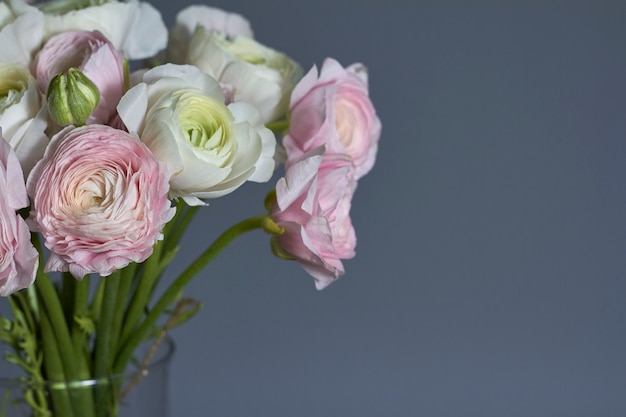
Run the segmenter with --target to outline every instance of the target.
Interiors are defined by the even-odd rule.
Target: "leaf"
[[[12,321],[7,318],[3,316],[0,316],[0,340],[8,344],[12,344],[12,340],[13,340],[11,332],[12,325]]]
[[[74,316],[74,320],[78,325],[81,331],[88,335],[93,335],[96,331],[96,326],[95,322],[92,317],[84,316]]]

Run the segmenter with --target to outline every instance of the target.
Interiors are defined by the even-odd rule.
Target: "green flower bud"
[[[66,74],[62,73],[55,76],[50,82],[47,95],[48,105],[48,109],[51,116],[59,125],[64,126],[71,125],[80,126],[84,125],[86,121],[96,107],[98,106],[100,98],[100,93],[96,85],[87,77],[82,72],[75,68],[70,68]]]

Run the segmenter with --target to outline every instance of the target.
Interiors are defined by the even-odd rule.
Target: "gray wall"
[[[307,68],[331,55],[345,64],[360,60],[369,66],[372,96],[384,125],[377,165],[360,183],[352,213],[359,240],[356,259],[346,263],[347,275],[319,294],[299,266],[277,260],[268,253],[266,237],[260,232],[243,238],[191,285],[190,292],[207,303],[199,318],[176,332],[178,347],[171,389],[176,416],[300,416],[304,417],[497,416],[626,416],[626,122],[626,8],[624,3],[519,2],[311,1],[307,2],[222,0],[210,4],[239,12],[251,19],[258,40],[290,54]],[[231,197],[214,203],[198,217],[197,227],[188,237],[190,252],[235,219],[258,213],[267,187],[250,186]]]
[[[171,373],[172,417],[404,417],[487,417],[626,416],[626,218],[626,120],[626,6],[617,2],[430,2],[379,0],[348,1],[216,0],[210,4],[241,13],[251,20],[257,39],[291,55],[306,68],[330,55],[346,65],[360,60],[370,68],[371,94],[384,126],[376,168],[359,183],[352,214],[359,241],[356,258],[346,263],[347,275],[322,292],[315,291],[312,280],[296,265],[271,256],[266,235],[258,232],[243,237],[191,284],[188,293],[206,303],[202,313],[175,333],[178,349]],[[179,269],[230,223],[262,212],[262,199],[272,184],[246,186],[239,192],[214,202],[197,217],[174,269]],[[190,1],[156,2],[170,24],[176,12]]]

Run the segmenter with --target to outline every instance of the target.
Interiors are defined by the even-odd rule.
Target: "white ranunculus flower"
[[[265,46],[246,36],[238,36],[231,38],[223,34],[210,31],[198,26],[190,42],[186,63],[198,66],[203,71],[215,78],[222,84],[232,88],[234,101],[241,101],[253,104],[261,111],[263,119],[266,123],[283,117],[287,111],[291,91],[302,76],[302,68],[287,56],[279,52]]]
[[[173,63],[184,63],[190,41],[198,25],[210,31],[221,33],[229,37],[244,36],[252,38],[253,34],[249,21],[239,14],[227,12],[221,9],[204,5],[191,5],[181,10],[176,17],[176,23],[169,32],[168,55]]]
[[[226,106],[219,82],[192,66],[168,64],[155,68],[143,74],[142,82],[130,89],[122,98],[118,107],[118,112],[129,131],[137,133],[158,159],[169,163],[173,169],[170,184],[172,197],[181,197],[190,205],[205,204],[199,199],[220,197],[233,191],[246,181],[265,182],[271,178],[275,165],[273,157],[276,145],[274,134],[265,127],[259,111],[251,104],[240,102]]]
[[[55,14],[45,13],[45,39],[62,32],[77,30],[98,30],[119,50],[130,60],[151,58],[166,47],[168,34],[167,29],[158,10],[146,2],[140,2],[136,0],[125,2],[112,1],[102,4],[74,10],[61,14]]]
[[[46,118],[47,114],[41,103],[41,99],[34,79],[30,74],[27,68],[19,65],[11,64],[0,64],[0,125],[5,139],[14,150],[21,164],[25,175],[27,175],[38,160],[42,157],[48,142],[47,137],[44,132],[47,126]]]
[[[6,8],[6,4],[2,3],[5,7],[0,18],[4,22],[0,31],[0,63],[7,64],[19,64],[25,66],[29,65],[35,52],[41,45],[43,37],[44,19],[44,14],[34,8],[18,10]]]
[[[13,22],[21,15],[31,12],[36,12],[39,10],[37,8],[29,4],[23,0],[5,0],[0,3],[0,29]]]

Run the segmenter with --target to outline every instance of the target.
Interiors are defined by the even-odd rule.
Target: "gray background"
[[[358,184],[352,214],[359,241],[356,258],[346,263],[347,275],[322,292],[315,291],[312,280],[295,264],[273,258],[266,235],[257,231],[241,238],[188,287],[188,294],[206,303],[198,318],[173,332],[178,346],[171,373],[172,417],[312,417],[585,416],[622,417],[626,415],[626,168],[626,54],[626,6],[617,2],[428,2],[380,0],[344,1],[214,0],[210,4],[248,16],[259,41],[290,54],[306,68],[330,55],[346,65],[360,60],[370,68],[371,95],[384,125],[376,168]],[[180,269],[227,226],[243,218],[262,213],[262,199],[272,184],[250,185],[202,210],[189,232],[172,273]],[[171,25],[176,12],[191,1],[154,2]]]
[[[263,232],[243,237],[191,285],[189,293],[206,302],[202,314],[175,334],[178,345],[171,388],[174,416],[272,417],[529,416],[626,416],[626,112],[626,3],[523,2],[297,1],[216,0],[210,4],[248,16],[259,41],[288,53],[306,68],[330,55],[346,65],[360,60],[370,68],[371,94],[384,126],[376,168],[360,182],[351,212],[359,241],[356,258],[346,263],[347,275],[320,293],[298,265],[273,259]],[[190,256],[228,224],[262,210],[261,199],[270,187],[251,185],[228,198],[214,201],[199,217],[184,249]],[[162,4],[169,22],[183,4]]]

